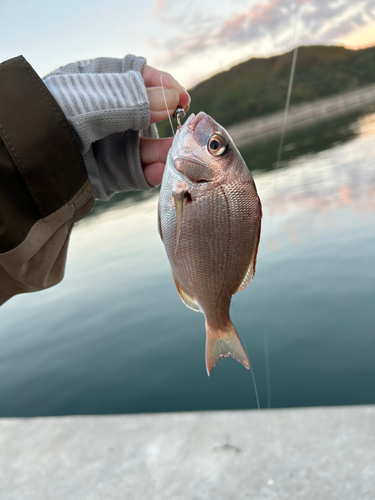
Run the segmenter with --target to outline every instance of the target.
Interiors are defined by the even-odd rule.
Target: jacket
[[[69,237],[74,224],[92,210],[94,203],[91,186],[76,136],[56,101],[43,82],[24,58],[20,56],[0,63],[0,305],[16,294],[46,289],[60,282],[64,275]]]

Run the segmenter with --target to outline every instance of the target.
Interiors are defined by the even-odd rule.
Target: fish
[[[167,158],[158,201],[158,229],[168,257],[174,282],[181,299],[188,308],[204,314],[206,333],[206,367],[208,375],[222,357],[231,357],[250,370],[250,362],[229,315],[231,299],[236,292],[245,289],[254,277],[261,229],[262,208],[253,178],[246,164],[227,131],[206,113],[201,112],[196,115],[191,114],[183,125],[177,131]]]

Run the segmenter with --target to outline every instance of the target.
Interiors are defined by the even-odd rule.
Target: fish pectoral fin
[[[173,199],[174,197],[176,212],[177,228],[176,245],[175,252],[177,252],[178,244],[180,236],[182,225],[183,211],[184,207],[184,203],[188,195],[188,191],[182,187],[178,187],[172,194]]]
[[[246,369],[250,370],[250,363],[246,353],[242,345],[234,326],[230,320],[224,328],[220,328],[210,324],[206,320],[206,367],[208,375],[222,357],[229,358],[229,355],[242,364]]]
[[[197,312],[203,312],[194,296],[192,295],[183,288],[173,274],[172,274],[175,284],[176,287],[179,295],[184,304],[189,308]]]

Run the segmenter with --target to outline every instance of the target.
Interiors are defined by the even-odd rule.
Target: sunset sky
[[[77,60],[102,56],[121,57],[129,53],[145,56],[150,65],[170,72],[187,88],[206,78],[253,56],[267,56],[281,53],[301,44],[336,44],[356,48],[375,44],[375,0],[210,0],[142,0],[136,1],[105,0],[67,0],[63,2],[52,0],[0,0],[1,9],[0,30],[0,61],[23,53],[41,76],[58,66]]]

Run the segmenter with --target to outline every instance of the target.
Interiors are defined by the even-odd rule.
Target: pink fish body
[[[261,224],[261,205],[252,176],[240,154],[226,130],[201,111],[196,117],[193,113],[177,133],[167,159],[159,199],[159,232],[165,247],[178,293],[187,307],[204,314],[206,329],[206,366],[208,374],[221,358],[231,356],[249,369],[250,363],[229,316],[229,310],[232,295],[248,286],[254,275]]]

